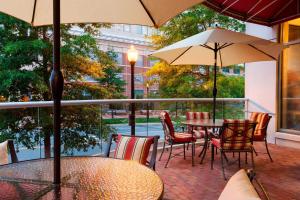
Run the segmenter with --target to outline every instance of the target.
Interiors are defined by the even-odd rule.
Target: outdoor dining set
[[[202,164],[209,146],[211,146],[211,169],[213,169],[214,155],[214,150],[220,150],[222,167],[224,178],[226,180],[223,158],[228,162],[227,153],[238,153],[238,162],[240,168],[241,153],[245,153],[247,163],[247,153],[250,153],[252,162],[252,168],[255,168],[253,154],[257,154],[254,147],[254,142],[265,142],[266,151],[271,162],[273,162],[272,158],[267,145],[267,129],[271,116],[267,113],[263,113],[253,112],[250,117],[250,119],[240,120],[242,119],[210,119],[210,112],[186,112],[186,120],[181,122],[186,128],[185,131],[177,132],[174,128],[173,124],[168,112],[162,112],[160,116],[165,135],[162,152],[159,159],[160,161],[165,149],[166,144],[171,146],[170,147],[169,155],[165,165],[167,167],[171,158],[179,154],[172,154],[173,145],[183,144],[183,155],[185,160],[186,154],[186,148],[190,143],[192,146],[192,164],[194,167],[195,146],[197,140],[201,139],[205,140],[202,144],[203,147],[199,155],[201,158],[200,164]]]

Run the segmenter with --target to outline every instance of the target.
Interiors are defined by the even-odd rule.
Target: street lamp
[[[149,116],[149,102],[147,102],[147,137],[148,135],[148,130]],[[147,100],[149,97],[149,83],[146,84],[146,88],[147,94],[146,92],[147,96]]]
[[[131,67],[131,99],[133,99],[135,98],[134,89],[134,67],[136,62],[138,58],[138,53],[134,46],[132,45],[131,44],[130,48],[127,53],[127,57]],[[131,127],[131,135],[135,135],[135,102],[131,103],[131,114],[129,116],[129,124]]]

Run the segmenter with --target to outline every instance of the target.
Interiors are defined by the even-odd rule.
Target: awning
[[[206,0],[203,4],[212,9],[222,14],[236,18],[246,22],[250,22],[264,25],[271,26],[290,20],[300,17],[300,0]]]

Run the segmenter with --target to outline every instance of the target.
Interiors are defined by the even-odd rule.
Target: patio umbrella
[[[65,24],[68,23],[93,23],[102,22],[113,23],[136,24],[158,27],[181,12],[191,7],[204,1],[205,0],[184,0],[186,1],[178,0],[60,0],[61,4],[61,23]],[[35,26],[49,25],[53,24],[53,12],[49,12],[53,10],[53,0],[1,0],[0,11],[25,21]]]
[[[162,25],[170,19],[185,10],[199,3],[203,2],[203,0],[122,0],[1,0],[0,7],[0,12],[10,15],[29,23],[34,26],[41,26],[53,24],[53,68],[50,79],[54,104],[53,108],[54,116],[54,125],[53,129],[54,135],[54,184],[60,184],[60,147],[61,101],[63,89],[63,77],[60,68],[60,24],[67,23],[116,23],[137,24],[158,27]]]
[[[270,26],[277,24],[300,17],[300,5],[299,0],[249,0],[245,1],[241,0],[206,0],[203,4],[216,11],[223,14],[248,22],[250,22]]]
[[[216,82],[217,66],[226,66],[249,62],[276,60],[283,46],[277,43],[241,33],[219,28],[214,28],[190,37],[159,50],[150,55],[164,60],[171,65],[213,65],[214,67],[213,101],[213,120],[215,120],[216,101],[217,91]]]

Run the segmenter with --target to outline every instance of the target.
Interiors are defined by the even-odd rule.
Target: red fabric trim
[[[126,149],[123,157],[124,160],[131,160],[132,158],[133,152],[134,154],[134,149],[136,145],[137,140],[136,137],[131,137],[128,142],[125,149]]]
[[[120,134],[119,133],[117,139],[116,143],[117,143],[116,149],[114,155],[115,159],[117,156],[118,152],[122,150],[122,158],[125,160],[132,160],[132,156],[134,155],[135,149],[138,142],[141,137],[131,136],[123,136]],[[147,160],[151,145],[154,143],[154,137],[147,137],[143,145],[143,147],[140,153],[139,163],[143,164],[144,165],[146,164]],[[130,137],[130,138],[127,142],[124,148],[122,149],[119,148],[121,142],[124,137]]]

